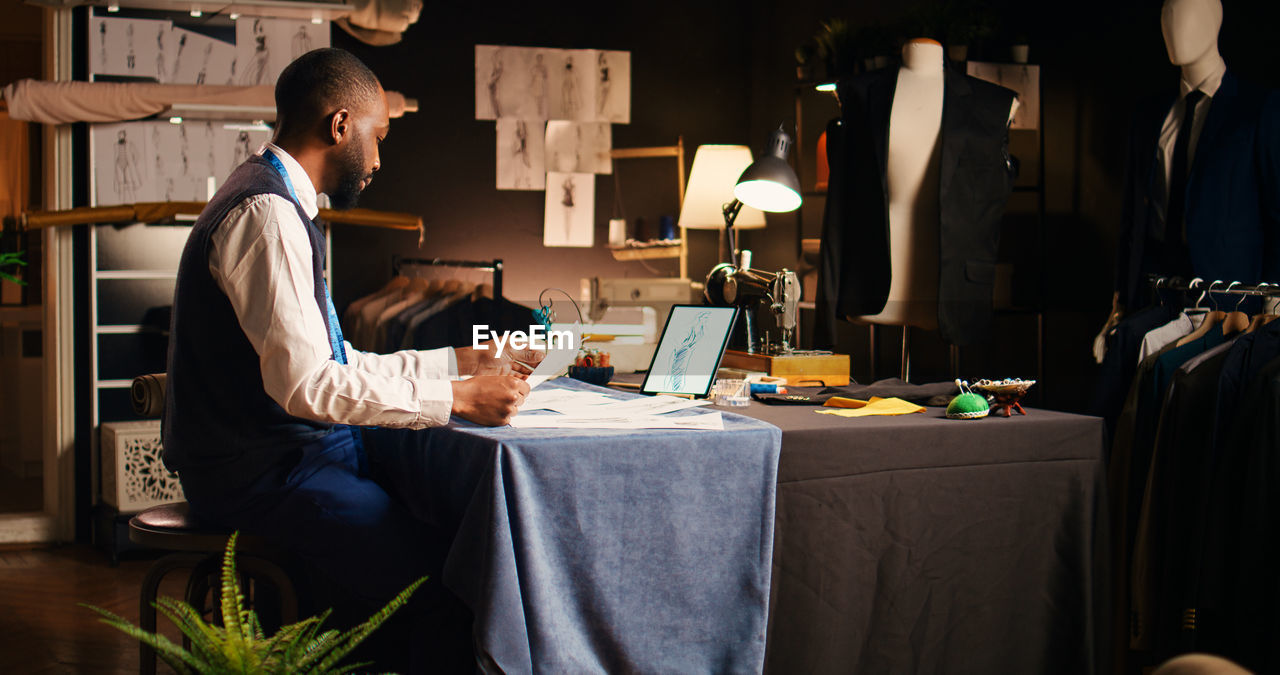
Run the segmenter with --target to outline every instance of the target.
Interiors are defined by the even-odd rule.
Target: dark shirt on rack
[[[1218,395],[1216,409],[1217,413],[1213,440],[1215,447],[1224,442],[1230,426],[1236,418],[1236,412],[1245,388],[1267,363],[1280,356],[1280,320],[1274,320],[1251,333],[1241,336],[1232,347],[1217,386]]]
[[[1178,316],[1180,309],[1172,305],[1158,304],[1137,312],[1119,323],[1108,338],[1108,348],[1102,364],[1091,408],[1092,414],[1106,418],[1109,436],[1114,432],[1116,420],[1121,410],[1138,364],[1138,355],[1142,341],[1147,333],[1171,321]]]
[[[1274,610],[1280,603],[1280,587],[1275,582],[1275,571],[1280,565],[1280,502],[1274,487],[1280,483],[1280,385],[1280,357],[1268,362],[1245,388],[1224,445],[1220,450],[1209,508],[1209,522],[1196,594],[1196,604],[1202,637],[1214,638],[1205,648],[1227,656],[1256,672],[1280,672],[1280,655],[1273,647],[1275,635],[1280,634],[1280,615]]]

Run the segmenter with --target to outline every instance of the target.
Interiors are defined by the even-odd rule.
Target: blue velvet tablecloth
[[[578,430],[487,428],[460,422],[413,434],[415,449],[395,453],[401,483],[421,486],[411,505],[418,517],[457,532],[445,563],[443,580],[474,612],[478,656],[485,669],[510,673],[669,672],[759,672],[763,669],[773,544],[776,487],[781,431],[770,424],[723,411],[725,431],[649,430]],[[624,394],[564,379],[542,385]],[[705,408],[672,414],[701,414]]]

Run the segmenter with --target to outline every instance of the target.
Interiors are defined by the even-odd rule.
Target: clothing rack
[[[1280,297],[1280,284],[1262,283],[1255,285],[1246,285],[1231,281],[1216,280],[1212,281],[1205,281],[1198,278],[1188,281],[1180,277],[1166,277],[1158,275],[1148,275],[1148,281],[1153,290],[1194,291],[1265,297]]]
[[[503,259],[496,259],[485,261],[448,260],[439,258],[429,259],[425,258],[403,257],[397,255],[392,257],[392,272],[394,277],[400,275],[403,267],[407,265],[413,265],[475,269],[492,272],[493,299],[498,300],[503,297],[502,277],[503,273]]]

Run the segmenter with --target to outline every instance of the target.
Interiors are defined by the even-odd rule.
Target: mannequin
[[[939,329],[946,342],[969,345],[982,339],[989,321],[995,258],[1001,215],[1013,183],[1006,149],[1008,125],[1017,104],[1014,92],[945,67],[942,44],[927,38],[915,38],[903,45],[902,66],[874,71],[841,82],[838,89],[842,108],[841,123],[827,126],[831,185],[824,218],[815,344],[833,343],[835,317],[875,324]]]
[[[1112,311],[1095,347],[1101,361],[1101,339],[1129,311],[1137,309],[1145,299],[1147,274],[1193,276],[1252,284],[1280,280],[1280,218],[1275,205],[1280,199],[1280,182],[1275,171],[1280,149],[1280,98],[1277,93],[1237,79],[1220,56],[1217,40],[1224,14],[1220,0],[1164,0],[1161,15],[1161,28],[1170,62],[1179,68],[1178,88],[1141,104],[1135,114],[1130,136],[1127,185]],[[1186,120],[1188,96],[1196,96],[1185,156],[1186,174],[1174,176],[1177,137]]]
[[[906,43],[891,108],[886,169],[891,280],[885,308],[877,314],[850,317],[850,319],[874,324],[912,326],[932,330],[937,328],[939,215],[938,193],[941,151],[940,137],[944,94],[944,71],[943,46],[934,39],[916,38]]]

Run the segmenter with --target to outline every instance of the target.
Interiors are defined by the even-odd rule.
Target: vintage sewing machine
[[[849,384],[850,356],[826,351],[796,349],[801,289],[797,273],[784,268],[776,273],[750,268],[750,251],[741,251],[742,264],[722,263],[715,266],[708,275],[705,290],[706,298],[715,304],[740,306],[746,321],[747,351],[727,349],[721,363],[723,367],[765,372],[770,376],[786,378],[788,384],[796,386],[837,386]],[[759,339],[755,324],[754,310],[762,303],[775,315],[779,336],[777,340]]]

